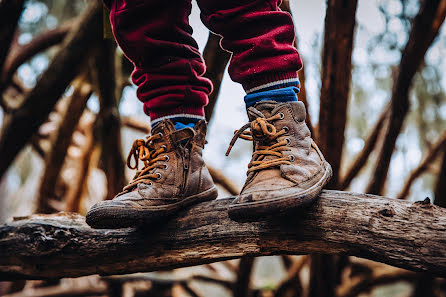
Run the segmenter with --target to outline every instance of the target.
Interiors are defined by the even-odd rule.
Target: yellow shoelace
[[[135,140],[127,158],[127,166],[131,169],[137,169],[136,173],[132,180],[128,185],[124,187],[122,192],[117,195],[119,195],[131,191],[137,184],[142,182],[150,185],[153,181],[161,178],[160,173],[153,173],[153,169],[158,168],[166,169],[167,165],[165,164],[161,164],[157,161],[169,161],[168,155],[160,156],[163,153],[167,151],[166,146],[162,146],[155,151],[153,141],[154,141],[162,138],[162,134],[159,133],[148,137],[147,136],[146,140],[140,139]],[[143,161],[144,167],[142,170],[138,170],[139,160]],[[134,161],[134,165],[132,165],[132,160]]]
[[[291,160],[287,157],[283,156],[282,151],[286,151],[289,150],[289,141],[283,140],[277,142],[277,138],[287,133],[287,130],[284,128],[279,131],[276,128],[271,122],[282,119],[282,115],[280,113],[268,118],[259,117],[243,126],[238,130],[236,130],[225,156],[228,156],[233,146],[238,138],[250,141],[260,141],[268,145],[259,145],[253,154],[251,162],[248,165],[248,173],[257,171],[277,166],[283,164],[291,165]],[[275,156],[276,158],[268,160],[264,160],[266,156]],[[250,131],[244,131],[249,128],[250,128]]]

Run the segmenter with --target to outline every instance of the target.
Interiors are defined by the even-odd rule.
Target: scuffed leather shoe
[[[277,213],[287,212],[311,203],[317,198],[323,188],[328,182],[332,174],[331,167],[325,160],[322,154],[312,139],[308,128],[305,122],[306,111],[303,102],[294,102],[278,103],[274,101],[262,101],[247,109],[250,122],[237,131],[232,140],[227,155],[238,137],[254,142],[254,150],[251,161],[248,166],[247,180],[240,194],[229,207],[228,211],[231,219],[239,221],[247,221]],[[248,127],[251,131],[245,131]]]
[[[202,150],[205,144],[206,124],[203,120],[197,123],[194,129],[188,128],[176,130],[171,120],[164,120],[154,128],[152,135],[145,140],[136,140],[127,159],[127,165],[132,169],[138,169],[139,160],[143,161],[145,167],[136,173],[135,177],[113,200],[103,201],[93,206],[86,216],[87,223],[94,228],[116,228],[131,227],[150,223],[173,214],[189,205],[204,201],[215,199],[217,195],[217,189],[202,158]]]

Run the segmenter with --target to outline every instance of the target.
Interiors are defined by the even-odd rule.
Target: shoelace
[[[167,169],[167,164],[161,164],[157,161],[163,161],[167,162],[169,159],[168,155],[159,156],[163,153],[167,151],[166,146],[162,146],[156,150],[154,148],[154,141],[162,138],[163,137],[162,133],[158,133],[147,137],[146,140],[140,139],[135,140],[127,158],[127,166],[131,169],[137,169],[136,173],[131,182],[126,186],[123,189],[118,195],[131,191],[137,184],[142,182],[151,185],[153,180],[161,179],[161,174],[152,172],[156,168]],[[144,167],[142,170],[138,170],[139,160],[143,161]],[[134,165],[132,165],[132,160],[134,160]]]
[[[279,113],[269,118],[259,117],[243,126],[238,130],[236,130],[225,155],[228,156],[233,146],[238,138],[250,141],[260,141],[269,145],[259,145],[253,154],[251,162],[248,165],[248,173],[257,171],[277,166],[283,164],[291,165],[291,162],[289,158],[283,156],[282,151],[286,151],[289,150],[289,141],[283,140],[277,142],[277,138],[287,133],[287,129],[283,128],[279,132],[271,122],[278,120],[283,118],[283,114]],[[264,160],[266,156],[275,156],[276,158],[269,160]],[[251,131],[246,131],[249,127]]]

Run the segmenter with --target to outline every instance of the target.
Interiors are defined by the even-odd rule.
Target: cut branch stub
[[[97,230],[89,228],[81,215],[63,213],[56,215],[37,215],[5,225],[0,228],[0,279],[37,278],[35,279],[72,277],[94,274],[122,274],[134,272],[162,270],[208,263],[250,255],[255,256],[284,254],[335,253],[341,252],[417,271],[426,271],[441,276],[446,276],[446,210],[427,202],[415,203],[376,196],[335,191],[323,191],[318,202],[302,214],[282,215],[260,222],[238,223],[228,219],[227,208],[233,199],[222,199],[202,203],[179,213],[177,217],[167,222],[146,229]]]

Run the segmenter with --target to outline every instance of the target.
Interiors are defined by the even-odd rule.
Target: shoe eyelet
[[[284,119],[284,114],[281,112],[277,113],[280,115],[280,119]]]
[[[289,155],[290,162],[294,162],[295,160],[295,156],[293,155]]]
[[[167,155],[165,155],[163,156],[167,159],[164,161],[168,162],[170,159],[171,158]]]
[[[168,169],[168,165],[166,164],[163,165],[165,166],[160,169],[167,170]]]
[[[285,139],[287,143],[287,145],[290,145],[291,144],[291,140],[289,138],[285,138]]]
[[[285,133],[288,133],[289,132],[289,128],[286,126],[285,126],[281,129],[285,130]]]
[[[156,172],[157,176],[156,180],[160,180],[162,176],[160,173],[157,173]]]
[[[163,137],[164,136],[162,132],[160,132],[157,134],[161,137]]]
[[[146,185],[151,186],[154,184],[151,182],[150,182]]]
[[[162,145],[161,148],[163,148],[166,152],[167,150],[167,146],[166,145]]]

